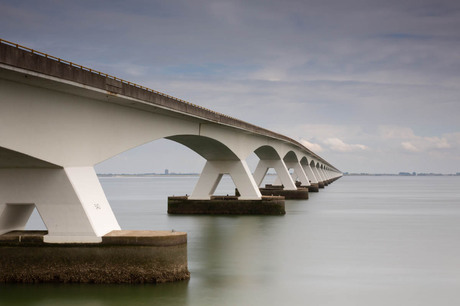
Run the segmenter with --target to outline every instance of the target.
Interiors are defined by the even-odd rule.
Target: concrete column
[[[303,168],[307,176],[310,180],[310,183],[313,184],[317,184],[318,182],[318,181],[309,164],[305,164],[304,166],[303,164]]]
[[[297,190],[295,183],[291,176],[287,167],[283,160],[279,159],[267,160],[261,159],[258,164],[254,173],[254,178],[256,182],[257,186],[260,186],[269,168],[274,168],[277,175],[277,180],[279,180],[279,184],[284,185],[284,190]]]
[[[321,168],[318,169],[320,170],[325,181],[326,182],[330,181],[329,180],[329,178],[325,169]]]
[[[120,229],[117,221],[106,198],[93,167],[68,167],[70,168],[44,169],[28,169],[24,168],[8,169],[0,169],[0,234],[15,230],[23,230],[35,206],[48,230],[48,234],[44,238],[44,242],[55,243],[97,243],[102,241],[100,237],[111,231]]]
[[[252,200],[261,199],[262,196],[254,179],[245,161],[240,160],[222,161],[214,161],[208,160],[201,174],[197,184],[193,192],[189,198],[191,200],[209,200],[214,193],[224,173],[225,174],[229,174],[240,194],[239,200]]]
[[[294,169],[294,173],[300,181],[303,187],[304,186],[309,186],[311,185],[308,177],[300,163],[296,161],[297,162],[285,162],[286,165],[288,169]]]
[[[315,175],[318,181],[318,183],[320,183],[324,184],[324,179],[318,169],[319,169],[318,167],[314,166],[315,167],[311,167],[313,172]],[[321,184],[320,185],[321,187]]]
[[[261,184],[267,173],[270,168],[270,163],[266,160],[259,160],[259,161],[254,172],[254,179],[256,183],[256,184],[259,188]]]
[[[329,183],[329,181],[325,172],[323,168],[319,167],[318,170],[321,175],[321,176],[323,179],[324,184],[326,187]]]

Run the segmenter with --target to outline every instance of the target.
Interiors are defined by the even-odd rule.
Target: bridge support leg
[[[294,181],[289,173],[289,171],[284,161],[280,160],[265,160],[261,159],[258,164],[254,173],[254,177],[258,187],[261,184],[269,168],[274,168],[277,175],[277,181],[279,178],[280,184],[284,185],[284,189],[289,190],[297,190],[297,188]]]
[[[319,171],[317,170],[320,168],[318,168],[314,166],[310,168],[312,169],[312,170],[315,175],[316,179],[317,177],[318,183],[319,188],[323,188],[325,187],[324,180],[321,175]]]
[[[226,161],[216,161],[208,160],[201,174],[198,182],[191,196],[187,197],[168,197],[168,213],[173,214],[226,214],[243,215],[247,214],[270,215],[285,215],[284,197],[263,197],[257,186],[255,181],[245,161],[238,160]],[[224,197],[212,196],[223,174],[229,174],[232,178],[237,188],[239,195],[238,197]]]
[[[240,193],[240,200],[256,200],[261,199],[261,194],[245,161],[238,160],[240,161],[207,161],[207,162],[201,174],[198,182],[194,190],[189,199],[194,200],[209,200],[216,189],[224,173],[225,174],[229,174]]]
[[[304,170],[300,164],[299,162],[286,162],[286,166],[291,169],[291,168],[294,169],[294,173],[300,181],[302,186],[310,186],[310,182],[308,177]]]
[[[318,192],[319,190],[319,186],[318,181],[309,164],[305,164],[304,163],[303,168],[306,174],[310,180],[310,185],[308,188],[310,193],[311,192]]]
[[[278,160],[269,160],[261,159],[258,164],[254,173],[255,179],[259,186],[262,182],[269,168],[274,168],[277,174],[277,182],[279,179],[279,183],[275,182],[275,185],[283,185],[281,186],[273,186],[268,185],[264,188],[260,188],[261,193],[264,195],[269,195],[282,196],[286,199],[308,199],[308,190],[304,188],[298,189],[294,182],[284,161],[280,159]],[[305,175],[304,180],[308,180]]]
[[[102,236],[113,230],[121,230],[106,198],[93,167],[71,167],[56,169],[0,169],[0,234],[15,230],[23,230],[35,206],[48,230],[48,234],[44,238],[44,242],[53,243],[98,243],[102,241]]]
[[[318,168],[318,172],[320,173],[323,180],[324,185],[327,186],[329,183],[325,173],[323,169],[322,168]]]

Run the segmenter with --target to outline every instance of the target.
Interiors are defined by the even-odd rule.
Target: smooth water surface
[[[122,229],[182,230],[188,233],[188,254],[191,279],[183,282],[157,285],[106,285],[48,284],[25,285],[17,284],[0,284],[0,305],[367,305],[460,305],[460,177],[344,177],[317,193],[310,193],[310,200],[286,201],[286,216],[167,216],[167,196],[190,194],[198,177],[153,177],[149,178],[102,178],[101,182]],[[233,185],[227,177],[219,188],[219,194],[233,193]],[[40,227],[40,222],[32,219],[28,228]]]

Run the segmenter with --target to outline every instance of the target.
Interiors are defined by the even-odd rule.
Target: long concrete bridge
[[[304,186],[321,187],[342,175],[337,168],[298,142],[288,137],[164,94],[52,56],[5,41],[0,39],[0,234],[24,228],[35,206],[49,231],[43,241],[50,243],[99,243],[104,235],[120,228],[103,191],[94,170],[94,165],[132,148],[161,138],[165,138],[185,145],[206,159],[206,163],[195,188],[188,200],[210,200],[223,174],[230,174],[240,195],[237,201],[255,201],[263,199],[259,188],[269,168],[275,169],[280,184],[287,190],[297,190],[296,183],[288,169],[293,169],[294,176]],[[260,159],[253,175],[248,167],[245,159],[254,152]]]

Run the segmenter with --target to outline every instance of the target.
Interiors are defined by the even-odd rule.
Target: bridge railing
[[[111,75],[91,68],[68,61],[28,47],[6,40],[0,38],[0,44],[5,44],[42,57],[79,69],[126,84],[170,99],[210,113],[220,118],[225,118],[229,120],[224,120],[220,123],[236,122],[245,127],[252,127],[254,131],[264,135],[280,139],[292,143],[305,150],[312,156],[335,169],[335,167],[297,141],[288,137],[248,123],[238,119],[189,102],[149,88]]]
[[[79,68],[83,70],[109,78],[144,90],[175,100],[204,110],[224,116],[229,118],[236,119],[230,116],[220,113],[214,111],[210,109],[192,103],[176,97],[171,96],[165,93],[154,90],[149,88],[111,75],[106,73],[101,72],[97,70],[89,68],[61,58],[24,46],[0,38],[0,43],[6,44],[28,52],[42,56],[73,67]]]

